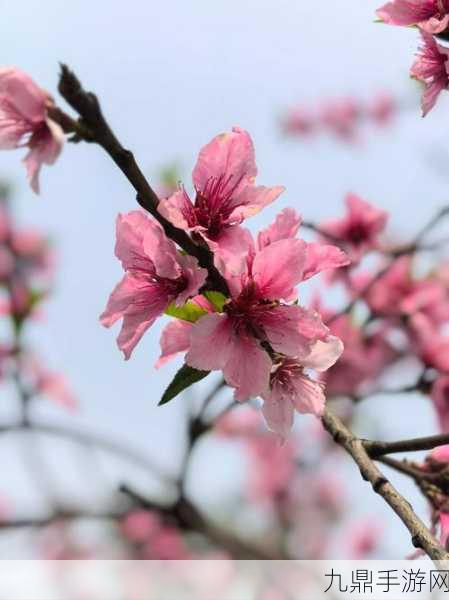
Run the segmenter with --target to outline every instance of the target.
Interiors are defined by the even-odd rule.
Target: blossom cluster
[[[390,25],[408,27],[413,26],[419,29],[421,37],[421,44],[410,72],[412,77],[422,82],[424,86],[424,90],[422,98],[423,117],[433,108],[441,91],[449,89],[449,48],[437,41],[437,38],[448,39],[449,25],[449,0],[391,0],[377,10],[377,17],[382,21]]]
[[[365,102],[358,98],[350,96],[330,99],[322,103],[315,109],[303,104],[294,105],[287,110],[281,121],[282,130],[289,136],[299,138],[316,136],[322,133],[326,133],[344,142],[352,144],[360,141],[362,137],[361,129],[366,122],[382,128],[392,123],[398,108],[398,102],[392,95],[386,92],[380,92],[371,99]]]
[[[253,144],[248,132],[236,127],[230,132],[217,136],[201,150],[193,174],[194,197],[192,201],[184,187],[160,201],[158,208],[160,214],[176,227],[190,233],[192,238],[213,252],[215,266],[225,281],[229,292],[229,296],[219,295],[206,287],[207,271],[199,266],[197,259],[179,252],[174,243],[165,236],[162,225],[138,210],[118,217],[116,253],[126,274],[112,293],[101,320],[106,327],[123,318],[118,344],[127,359],[145,331],[165,312],[180,317],[169,323],[162,335],[162,361],[179,352],[186,352],[185,361],[188,366],[199,371],[222,371],[225,382],[235,390],[235,400],[242,401],[261,396],[264,400],[263,412],[270,427],[284,437],[292,426],[294,409],[321,416],[325,402],[323,386],[309,376],[308,370],[325,371],[337,360],[343,349],[341,341],[330,333],[317,312],[299,305],[296,287],[321,271],[348,265],[349,260],[344,252],[334,245],[319,242],[309,243],[296,237],[302,218],[292,209],[284,209],[271,225],[254,237],[241,223],[276,199],[284,189],[280,186],[266,187],[254,184],[257,171]]]

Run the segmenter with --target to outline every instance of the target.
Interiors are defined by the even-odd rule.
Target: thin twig
[[[439,434],[437,435],[418,438],[414,438],[391,442],[363,440],[363,444],[367,453],[368,453],[371,458],[376,458],[389,454],[404,452],[412,452],[426,450],[430,450],[443,445],[449,444],[449,434]]]

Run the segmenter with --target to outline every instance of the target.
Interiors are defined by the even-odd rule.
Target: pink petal
[[[106,308],[100,317],[100,321],[105,327],[109,327],[122,317],[123,323],[117,342],[119,347],[125,355],[125,359],[129,359],[134,348],[145,332],[164,311],[169,302],[166,292],[158,284],[150,283],[126,274],[116,287],[111,294]]]
[[[31,121],[37,122],[45,119],[45,105],[49,98],[48,94],[38,86],[35,83],[25,72],[13,67],[0,69],[0,95],[6,96],[14,105],[23,117]]]
[[[282,186],[268,187],[251,185],[246,187],[240,194],[236,195],[235,203],[238,204],[229,217],[229,222],[240,222],[257,214],[266,206],[274,201],[286,189]]]
[[[187,230],[196,225],[196,219],[190,199],[184,189],[182,189],[177,191],[168,198],[163,198],[159,203],[157,208],[159,213],[177,228]]]
[[[262,249],[255,257],[252,270],[253,278],[258,287],[261,298],[273,300],[287,298],[292,295],[295,286],[302,281],[304,269],[306,262],[306,244],[303,240],[289,239],[277,241]]]
[[[282,239],[294,238],[298,231],[303,218],[290,208],[286,208],[278,214],[274,222],[267,228],[259,232],[257,240],[259,250],[273,243]]]
[[[161,225],[154,218],[148,218],[143,240],[143,249],[145,253],[150,259],[154,265],[157,275],[162,278],[175,279],[180,276],[181,272],[179,264],[179,257],[174,242],[167,237]]]
[[[32,137],[29,143],[29,151],[23,161],[25,165],[31,188],[37,195],[39,192],[39,174],[41,166],[44,164],[50,165],[54,163],[61,151],[64,138],[64,135],[61,128],[55,122],[47,121],[52,126],[42,133],[35,139]]]
[[[318,314],[295,305],[291,306],[279,305],[266,313],[260,321],[269,342],[275,351],[293,357],[304,357],[310,354],[312,344],[321,339],[327,339],[329,329],[322,322]]]
[[[236,401],[245,401],[262,394],[268,389],[270,374],[272,363],[270,358],[266,352],[261,348],[258,342],[254,339],[244,335],[234,336],[231,351],[223,371],[224,378],[229,385],[236,388],[234,396]]]
[[[305,367],[321,372],[326,370],[333,366],[343,352],[344,348],[343,342],[337,336],[330,336],[324,341],[318,340],[313,346],[309,355],[301,359],[301,364]]]
[[[138,270],[146,268],[148,259],[143,252],[143,240],[144,234],[148,225],[148,219],[143,211],[135,210],[124,215],[118,214],[116,221],[116,235],[115,254],[122,264],[124,270]]]
[[[247,254],[253,246],[253,241],[250,232],[245,228],[238,226],[232,226],[223,230],[219,237],[214,240],[206,240],[210,248],[214,253],[214,262],[221,275],[227,279],[238,276],[246,271],[247,259]]]
[[[292,396],[292,401],[297,411],[304,414],[313,414],[318,417],[322,417],[325,406],[325,397],[322,384],[312,380],[307,376],[303,374],[294,378],[292,382],[296,393]]]
[[[185,352],[190,348],[190,336],[193,324],[189,322],[176,319],[172,321],[163,329],[160,340],[161,354],[155,365],[156,368],[159,368],[167,362],[174,358],[178,353]]]
[[[294,422],[294,409],[293,405],[289,399],[284,397],[282,393],[276,389],[273,389],[271,393],[264,398],[264,403],[262,408],[262,412],[267,424],[268,428],[279,435],[284,439],[288,437]]]
[[[197,163],[192,174],[195,189],[203,192],[211,178],[229,180],[229,186],[235,188],[234,193],[236,194],[254,181],[257,171],[253,143],[248,133],[235,126],[230,133],[224,133],[217,136],[200,150]]]
[[[186,356],[186,363],[194,368],[202,370],[220,370],[224,367],[232,350],[232,323],[226,314],[213,313],[202,317],[193,325],[191,336],[191,346]]]
[[[317,243],[307,243],[307,255],[303,278],[304,280],[308,279],[324,270],[339,268],[350,264],[350,260],[346,253],[336,246]]]
[[[181,306],[190,298],[195,296],[206,281],[208,274],[207,270],[203,268],[199,268],[197,259],[188,255],[183,255],[179,254],[177,259],[183,275],[187,282],[186,288],[176,297],[176,302],[177,306]]]

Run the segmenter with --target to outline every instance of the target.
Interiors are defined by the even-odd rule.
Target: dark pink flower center
[[[208,179],[203,190],[197,190],[193,211],[197,224],[205,228],[209,237],[213,238],[217,237],[223,229],[230,225],[230,218],[233,211],[239,204],[235,197],[238,188],[241,183],[243,176],[237,179],[232,175],[227,175],[223,174],[218,177],[212,177]]]
[[[303,373],[303,369],[301,365],[293,359],[284,359],[280,366],[271,374],[271,387],[275,384],[283,388],[286,394],[290,395],[294,395],[294,390],[292,384],[292,380]]]
[[[250,281],[245,287],[237,298],[230,301],[224,307],[225,311],[233,321],[234,330],[238,332],[242,330],[253,335],[261,340],[264,339],[263,327],[262,323],[265,316],[279,303],[261,300],[256,284]]]
[[[362,222],[358,222],[349,226],[344,236],[347,241],[356,246],[361,244],[370,239],[371,235],[370,229]]]

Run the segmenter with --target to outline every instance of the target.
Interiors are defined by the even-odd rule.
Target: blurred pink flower
[[[375,96],[368,105],[366,109],[369,117],[376,123],[381,126],[384,126],[390,123],[396,111],[396,103],[392,94],[383,92]]]
[[[313,134],[318,124],[315,117],[306,107],[300,106],[295,106],[288,110],[282,122],[283,130],[290,135],[299,135],[303,136]]]
[[[348,538],[347,549],[348,559],[353,560],[361,560],[369,558],[370,556],[376,548],[382,535],[382,528],[378,520],[365,518],[353,523],[344,536]]]
[[[323,107],[321,113],[321,120],[325,126],[329,128],[336,136],[346,141],[351,142],[357,141],[357,134],[358,122],[361,116],[362,108],[356,100],[352,98],[335,99],[327,103]]]
[[[64,134],[60,126],[50,119],[47,114],[47,108],[54,105],[52,99],[45,91],[38,87],[28,75],[18,69],[12,67],[0,69],[0,149],[12,149],[27,146],[29,151],[24,160],[31,186],[34,192],[39,193],[39,171],[43,164],[52,165],[59,155],[64,139]]]
[[[126,358],[129,358],[134,348],[145,332],[173,301],[178,306],[182,306],[188,298],[195,296],[206,279],[207,271],[198,267],[198,261],[194,258],[177,252],[175,244],[167,238],[158,222],[139,211],[134,211],[124,215],[119,215],[117,222],[117,238],[115,252],[125,271],[125,276],[112,292],[105,310],[100,318],[103,325],[109,327],[119,319],[123,319],[122,328],[117,341]]]
[[[425,87],[422,99],[422,111],[424,117],[433,108],[441,91],[448,88],[449,84],[449,68],[448,63],[449,49],[437,43],[431,34],[421,31],[422,39],[422,44],[417,54],[417,58],[411,68],[411,76],[423,82]]]
[[[320,228],[326,233],[340,240],[349,254],[350,260],[357,262],[367,252],[379,248],[379,236],[385,228],[388,220],[388,212],[378,209],[355,194],[348,194],[345,199],[347,211],[346,215],[342,218],[328,221],[321,224]]]

